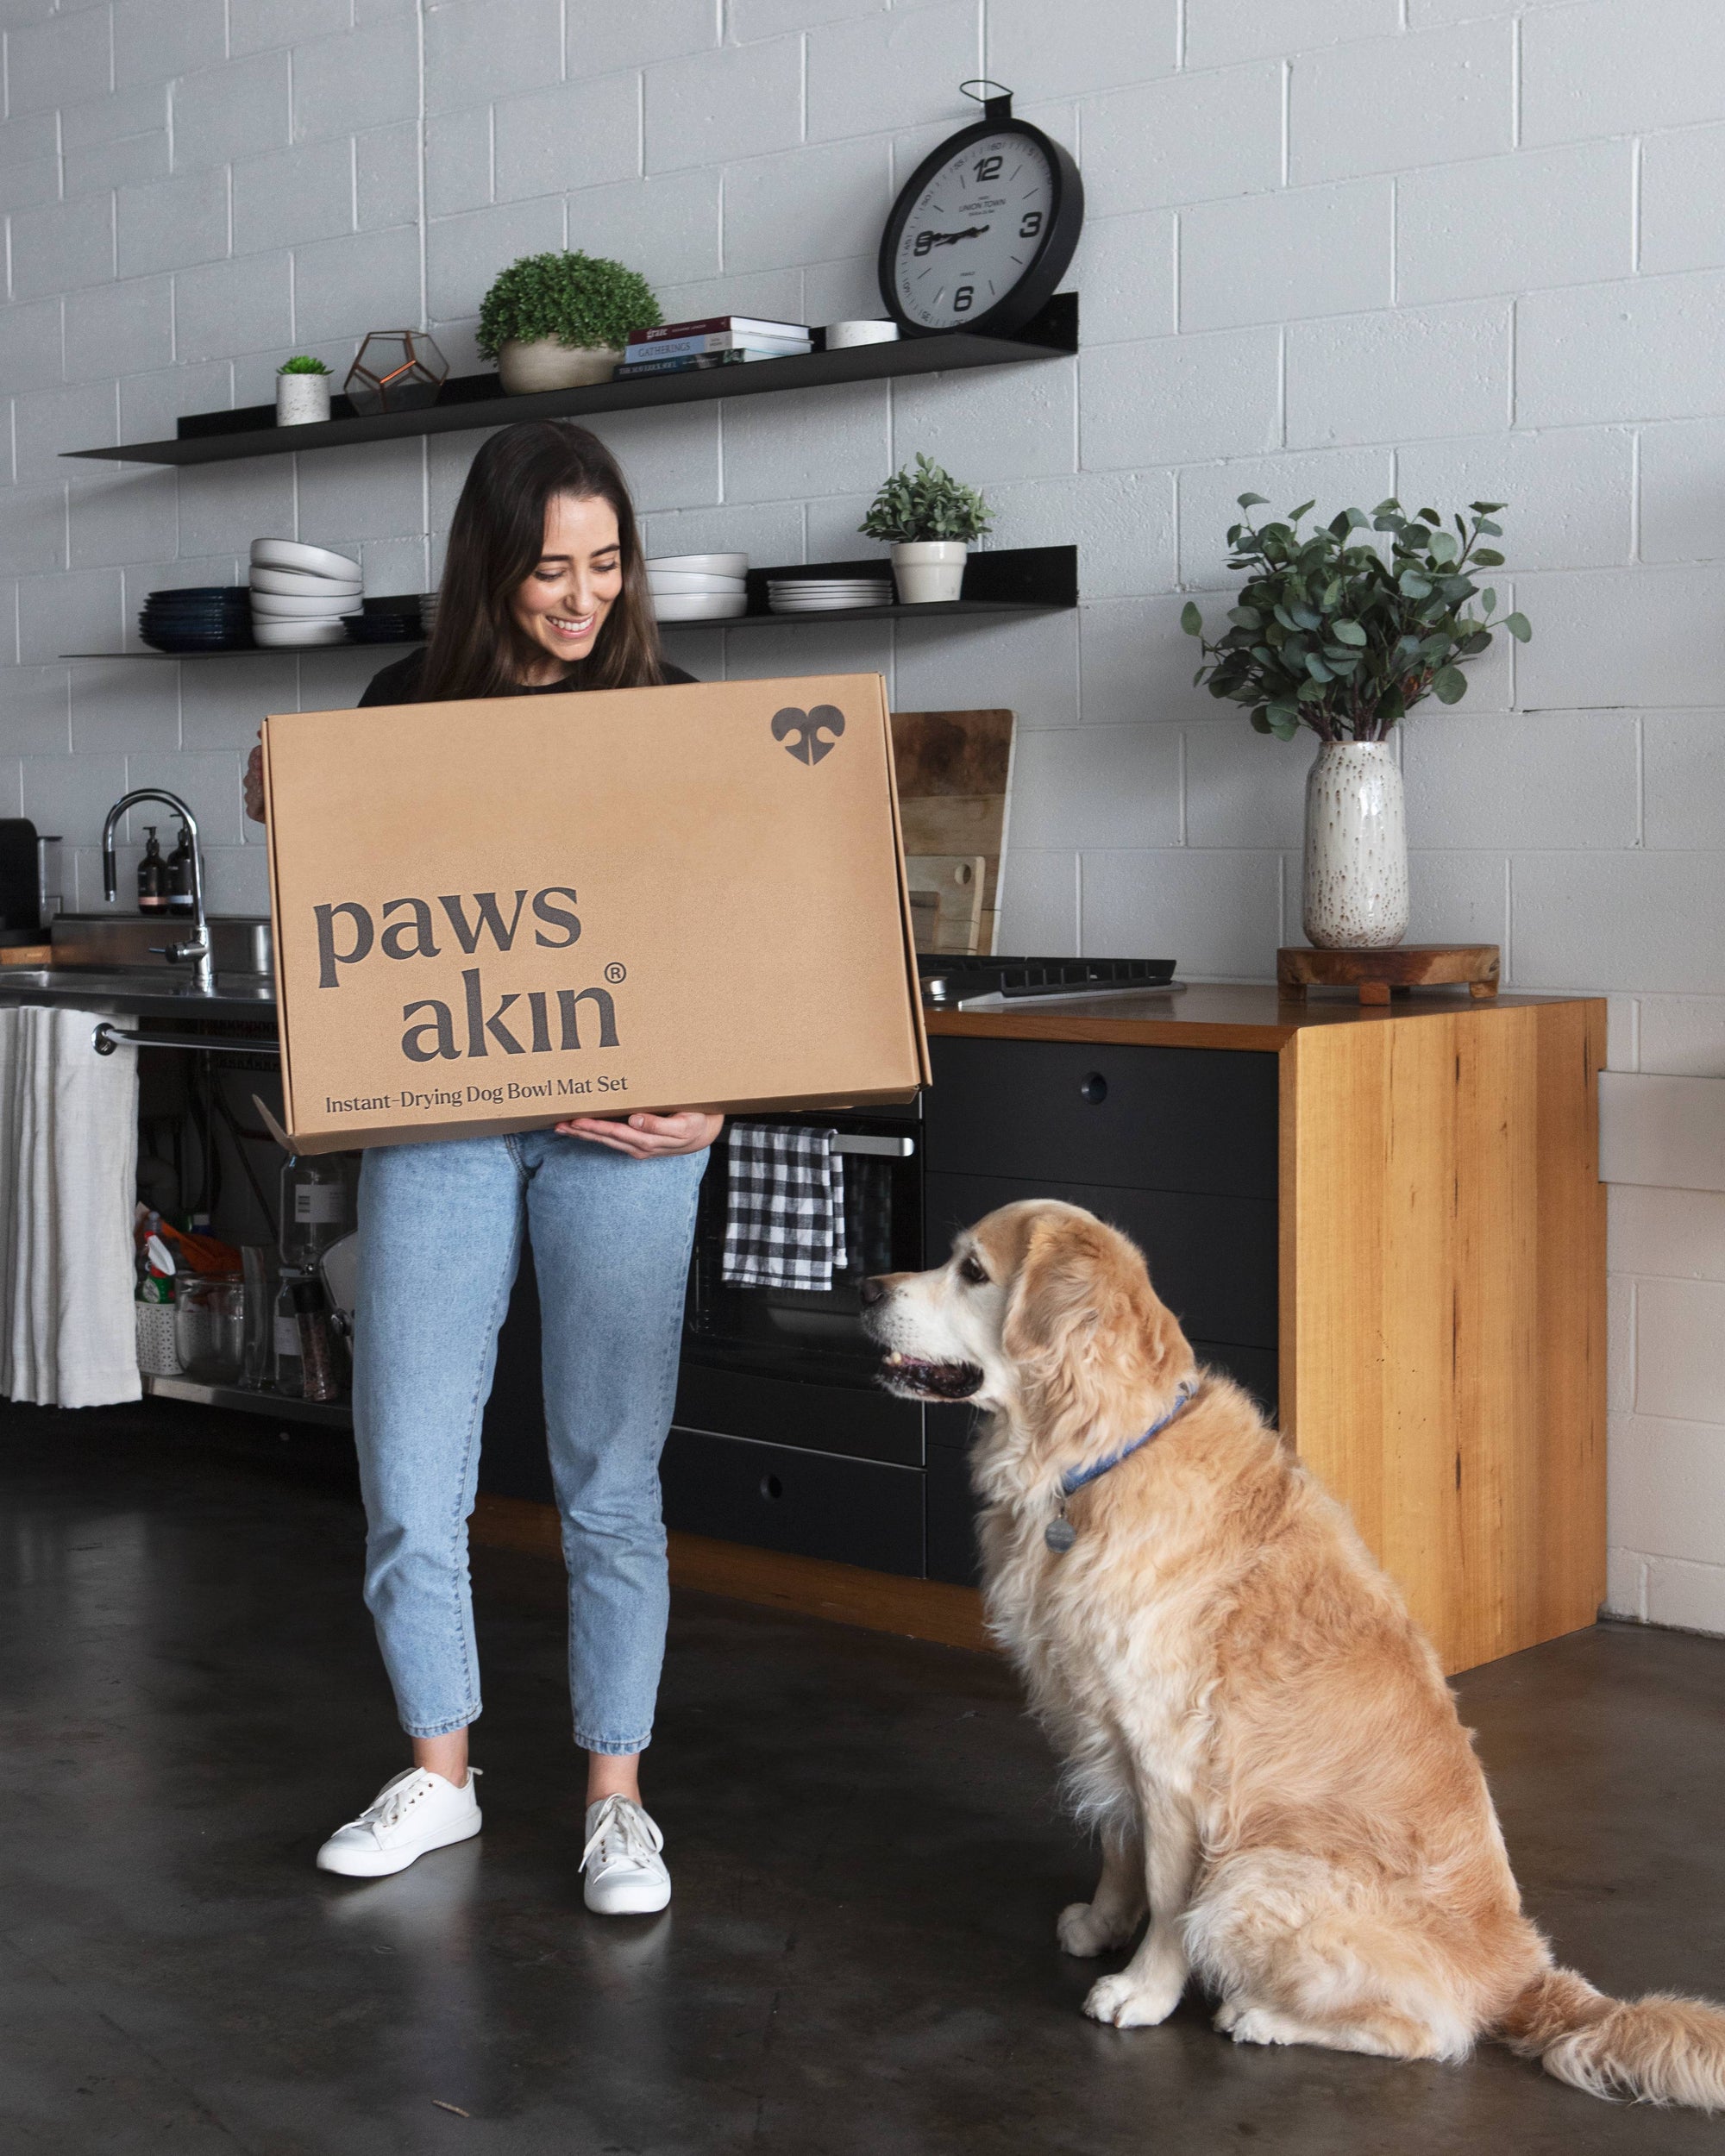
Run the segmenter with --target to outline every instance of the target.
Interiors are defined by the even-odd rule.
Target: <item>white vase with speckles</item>
[[[1408,925],[1409,899],[1403,787],[1400,770],[1388,743],[1382,742],[1321,743],[1308,774],[1306,792],[1302,924],[1309,944],[1324,949],[1382,949],[1399,944]]]

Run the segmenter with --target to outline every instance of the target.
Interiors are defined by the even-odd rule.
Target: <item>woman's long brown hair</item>
[[[616,688],[659,685],[663,680],[662,655],[630,498],[620,467],[595,435],[572,423],[547,420],[507,425],[486,441],[474,459],[452,521],[436,616],[417,687],[418,701],[443,701],[504,695],[518,690],[524,674],[546,655],[518,625],[511,610],[511,598],[543,558],[547,505],[558,494],[605,500],[617,515],[623,584],[588,656],[571,669],[569,688]]]

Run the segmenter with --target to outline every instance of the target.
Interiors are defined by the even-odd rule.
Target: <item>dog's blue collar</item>
[[[1068,1470],[1062,1478],[1062,1497],[1068,1498],[1121,1463],[1157,1437],[1184,1411],[1198,1388],[1193,1381],[1182,1382],[1176,1394],[1174,1404],[1166,1414],[1139,1436],[1109,1456],[1082,1470]]]

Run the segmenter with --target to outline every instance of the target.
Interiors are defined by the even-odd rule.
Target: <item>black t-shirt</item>
[[[358,707],[407,704],[420,700],[418,687],[426,652],[423,647],[388,666],[374,676],[358,701]],[[501,693],[516,694],[550,693],[581,688],[580,680],[567,676],[561,680],[542,685],[521,685]],[[665,684],[692,684],[697,678],[668,662],[663,668]]]

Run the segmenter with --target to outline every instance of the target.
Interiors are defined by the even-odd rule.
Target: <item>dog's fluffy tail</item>
[[[1601,2098],[1627,2096],[1659,2104],[1677,2103],[1710,2111],[1725,2110],[1725,2009],[1697,2000],[1659,1993],[1634,2002],[1620,2002],[1602,1994],[1573,1971],[1554,1967],[1544,1971],[1527,1986],[1494,2032],[1520,2055],[1539,2058],[1546,2071],[1563,2082]]]

